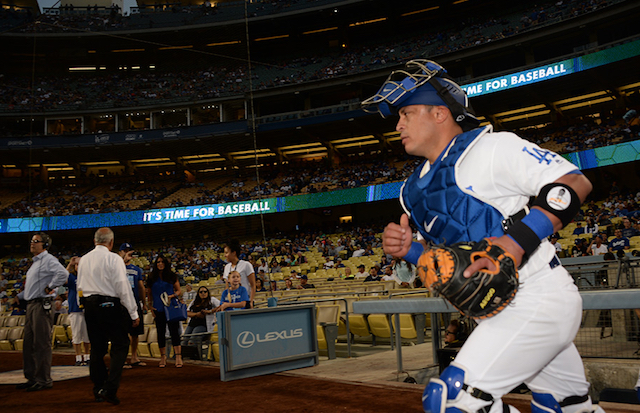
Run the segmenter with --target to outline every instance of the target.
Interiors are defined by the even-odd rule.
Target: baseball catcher
[[[396,127],[406,153],[425,158],[400,189],[399,201],[405,212],[397,223],[388,223],[383,234],[384,252],[417,265],[424,284],[450,301],[458,309],[478,322],[453,361],[437,379],[431,379],[423,394],[423,410],[430,413],[516,413],[516,409],[503,403],[502,396],[524,382],[532,392],[531,413],[602,413],[602,409],[592,403],[580,355],[573,342],[581,323],[582,301],[573,279],[562,266],[547,238],[571,222],[593,186],[576,166],[557,154],[506,131],[495,132],[490,124],[481,126],[464,91],[438,63],[417,58],[391,74],[375,95],[362,102],[363,109],[386,116],[399,115]],[[418,241],[413,240],[413,230],[418,232]]]

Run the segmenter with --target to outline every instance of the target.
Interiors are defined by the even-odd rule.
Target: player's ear
[[[449,109],[445,106],[433,106],[432,112],[434,116],[437,123],[444,123],[448,118],[452,118],[452,115]]]

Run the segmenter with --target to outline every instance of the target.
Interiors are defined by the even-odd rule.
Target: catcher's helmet
[[[363,110],[370,113],[379,113],[384,117],[396,113],[398,109],[405,106],[421,104],[428,105],[447,106],[451,111],[456,122],[466,131],[477,127],[480,123],[473,113],[466,94],[446,73],[445,69],[433,61],[422,59],[415,59],[406,63],[406,70],[402,69],[393,71],[376,94],[362,102]]]

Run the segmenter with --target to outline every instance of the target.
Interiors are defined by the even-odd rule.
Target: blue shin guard
[[[423,393],[423,410],[428,413],[461,413],[461,410],[455,407],[446,407],[447,400],[455,400],[463,387],[464,383],[464,370],[454,366],[449,366],[444,370],[439,379],[431,379]]]

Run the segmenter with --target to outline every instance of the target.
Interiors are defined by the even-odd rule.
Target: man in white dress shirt
[[[110,228],[101,228],[96,231],[94,238],[95,249],[81,257],[78,267],[77,286],[80,304],[84,306],[88,332],[91,344],[90,377],[94,384],[93,390],[96,401],[106,401],[115,405],[121,403],[116,395],[130,343],[128,333],[132,325],[137,326],[140,322],[138,310],[126,272],[126,267],[121,257],[111,251],[114,244],[114,234]],[[111,342],[111,360],[109,369],[105,366],[104,357],[108,350],[108,342]]]

